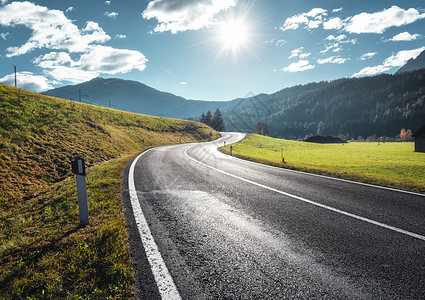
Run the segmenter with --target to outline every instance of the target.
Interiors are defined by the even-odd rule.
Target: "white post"
[[[72,171],[76,176],[77,187],[78,195],[79,212],[80,218],[80,225],[89,225],[88,201],[87,197],[86,176],[84,159],[80,157],[76,157],[71,163],[72,167]]]
[[[79,210],[80,220],[80,224],[83,225],[89,225],[89,219],[88,204],[87,195],[86,180],[86,176],[77,174],[76,176],[78,195]]]

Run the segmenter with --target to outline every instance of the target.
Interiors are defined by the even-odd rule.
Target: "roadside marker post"
[[[230,147],[230,156],[232,156],[232,151],[233,147],[231,145]]]
[[[143,146],[143,152],[145,149],[145,140],[142,140]]]
[[[89,225],[89,218],[88,205],[87,194],[86,179],[85,164],[84,159],[80,157],[76,157],[75,159],[71,161],[72,169],[72,173],[76,174],[76,178],[78,194],[79,211],[80,219],[80,225]]]

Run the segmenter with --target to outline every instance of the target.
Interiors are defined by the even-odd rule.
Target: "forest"
[[[400,134],[401,128],[410,129],[413,133],[425,124],[425,69],[415,71],[399,73],[393,75],[383,74],[377,76],[360,78],[345,78],[329,82],[325,81],[287,88],[270,95],[262,94],[245,99],[240,99],[233,108],[223,111],[227,130],[231,130],[253,132],[259,121],[268,125],[270,136],[294,139],[302,139],[308,135],[324,135],[341,136],[346,139],[373,137],[394,137]]]

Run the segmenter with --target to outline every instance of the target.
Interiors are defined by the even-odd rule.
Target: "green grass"
[[[259,135],[253,135],[234,145],[233,150],[234,155],[246,159],[276,166],[288,168],[363,182],[420,192],[425,192],[425,154],[414,152],[414,143],[409,142],[377,143],[357,142],[342,144],[319,144],[271,138]],[[222,151],[228,153],[231,146],[225,146]],[[285,165],[282,161],[282,151],[285,161]]]
[[[131,297],[134,278],[127,246],[128,232],[120,201],[121,172],[131,159],[142,150],[142,139],[148,147],[185,142],[203,141],[218,137],[218,133],[205,125],[194,122],[146,116],[67,101],[13,88],[0,84],[0,299],[126,299]],[[77,155],[86,158],[90,222],[89,226],[79,227],[78,205],[75,178],[70,169],[70,160]]]

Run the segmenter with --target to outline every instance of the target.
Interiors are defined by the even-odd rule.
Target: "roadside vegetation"
[[[153,117],[93,106],[41,95],[0,84],[0,299],[125,299],[132,296],[132,284],[134,279],[127,246],[127,226],[122,210],[120,199],[121,172],[131,159],[142,150],[143,139],[147,148],[163,145],[211,140],[219,134],[203,124],[189,121]],[[90,220],[90,226],[79,227],[78,203],[75,177],[71,172],[70,161],[76,156],[84,157],[86,162]]]
[[[244,159],[275,166],[319,174],[361,182],[418,192],[425,192],[425,154],[414,152],[414,143],[408,142],[392,142],[388,143],[368,142],[359,142],[340,144],[320,144],[286,140],[273,138],[255,134],[240,142],[233,145],[233,155]],[[230,145],[222,148],[222,152],[229,153]],[[283,156],[285,163],[281,162]]]

